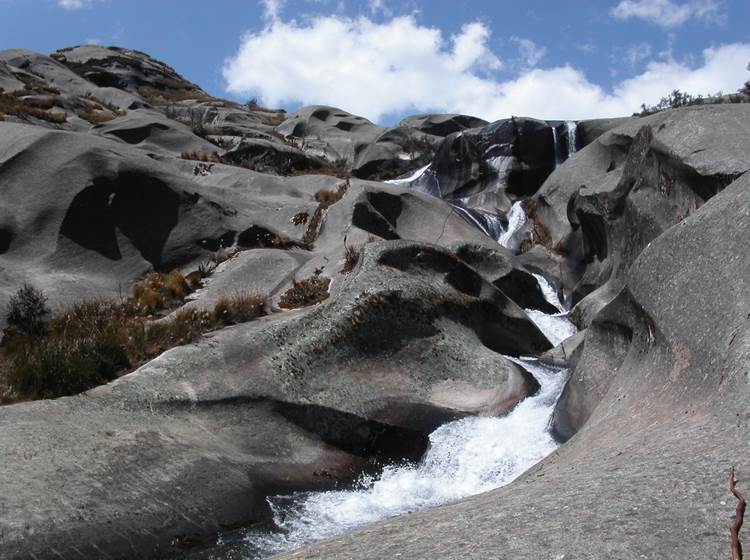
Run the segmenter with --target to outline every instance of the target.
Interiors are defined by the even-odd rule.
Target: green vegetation
[[[750,102],[750,82],[747,82],[743,88],[739,89],[737,93],[733,94],[725,95],[720,91],[710,95],[693,95],[676,89],[662,98],[656,105],[650,106],[643,104],[641,106],[641,111],[637,116],[646,116],[670,109],[707,104],[742,103]]]
[[[330,284],[330,279],[319,275],[314,275],[299,282],[294,281],[293,287],[283,294],[279,302],[280,307],[286,309],[295,309],[310,306],[321,302],[329,297],[328,288]]]
[[[212,310],[196,309],[180,309],[170,318],[159,318],[154,314],[178,307],[195,287],[178,270],[168,274],[152,273],[135,286],[132,298],[120,303],[97,300],[81,302],[50,318],[44,294],[27,284],[11,299],[7,311],[8,327],[0,344],[0,401],[7,402],[30,399],[51,398],[78,393],[107,382],[153,358],[168,349],[191,342],[208,331],[254,319],[265,314],[265,298],[257,295],[240,293],[220,298]]]
[[[15,329],[24,336],[31,338],[36,338],[44,333],[44,322],[50,313],[47,303],[47,299],[41,291],[28,284],[24,284],[22,288],[11,298],[7,306],[7,313],[6,317],[9,328]]]

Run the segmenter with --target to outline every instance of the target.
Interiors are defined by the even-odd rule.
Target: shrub
[[[44,321],[51,312],[47,306],[47,299],[41,291],[28,284],[24,284],[10,300],[7,306],[7,314],[6,318],[8,326],[18,331],[22,334],[32,338],[36,337],[44,333]]]
[[[315,275],[299,282],[294,281],[293,287],[283,294],[279,302],[279,306],[283,308],[290,309],[305,307],[319,303],[323,301],[329,297],[328,288],[330,284],[330,279],[319,275]]]

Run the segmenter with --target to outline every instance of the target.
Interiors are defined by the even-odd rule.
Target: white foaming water
[[[533,359],[507,357],[532,373],[540,384],[540,390],[533,396],[525,399],[504,417],[470,417],[443,425],[430,435],[430,447],[419,465],[386,467],[377,479],[364,479],[354,490],[320,492],[268,499],[273,509],[275,522],[281,531],[248,537],[248,543],[259,557],[294,549],[308,543],[332,537],[352,529],[390,517],[456,500],[506,485],[557,448],[557,444],[547,431],[554,406],[568,377],[568,370],[541,365]]]
[[[576,146],[577,140],[577,123],[573,121],[566,122],[566,127],[568,143],[568,158],[575,154],[577,150]]]
[[[501,181],[506,182],[507,177],[510,172],[511,166],[514,160],[513,156],[497,156],[495,157],[487,158],[486,162],[496,173],[501,180]]]
[[[550,342],[555,346],[577,332],[577,330],[573,323],[569,320],[567,311],[561,302],[556,291],[548,281],[542,276],[537,274],[533,274],[537,281],[546,300],[561,312],[553,315],[547,315],[540,311],[532,309],[525,309],[526,313]]]
[[[519,201],[513,204],[508,214],[508,229],[498,240],[499,244],[511,250],[517,250],[518,241],[515,237],[515,234],[520,231],[526,222],[526,215],[521,203],[523,202]]]
[[[383,181],[388,184],[403,185],[410,184],[418,179],[430,168],[432,164],[429,164],[425,166],[416,170],[410,175],[404,178],[395,179]]]
[[[562,151],[559,140],[557,130],[553,125],[552,128],[553,140],[555,159],[555,167],[559,166],[563,161]]]

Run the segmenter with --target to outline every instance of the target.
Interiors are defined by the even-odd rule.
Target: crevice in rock
[[[11,228],[2,226],[0,229],[0,254],[6,253],[9,249],[14,237],[14,233]]]

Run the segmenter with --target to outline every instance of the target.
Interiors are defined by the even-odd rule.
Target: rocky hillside
[[[180,557],[189,544],[208,551],[225,530],[270,522],[269,496],[339,487],[392,462],[420,460],[435,428],[458,418],[506,415],[541,385],[517,357],[530,356],[573,372],[554,408],[550,430],[563,446],[508,486],[437,508],[394,518],[289,555],[295,558],[726,558],[736,502],[728,490],[729,472],[735,466],[743,486],[749,478],[750,250],[750,103],[702,105],[624,119],[570,122],[515,118],[489,123],[465,115],[418,115],[387,129],[331,106],[304,107],[295,114],[213,98],[167,65],[137,51],[81,45],[45,56],[25,50],[0,51],[0,308],[11,308],[25,283],[44,295],[49,312],[33,334],[2,312],[0,359],[0,476],[0,532],[4,559]],[[579,331],[558,344],[537,317],[558,314],[557,298]],[[77,331],[95,314],[81,302],[97,302],[97,332]],[[100,339],[116,321],[121,339]]]

